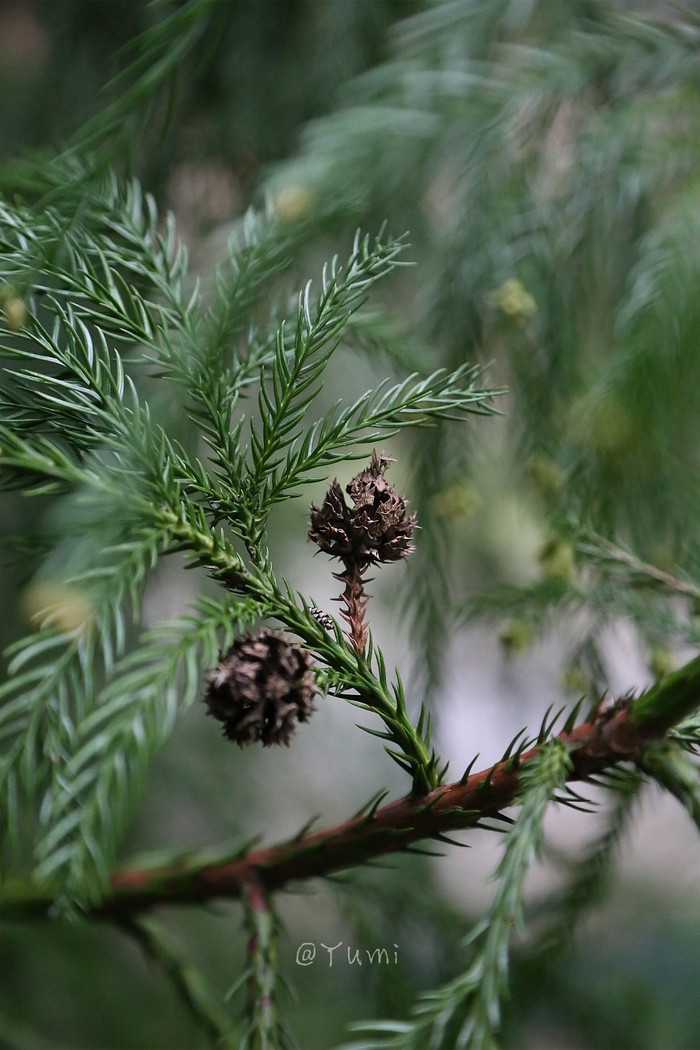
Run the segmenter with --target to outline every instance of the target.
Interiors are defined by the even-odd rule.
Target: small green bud
[[[24,591],[20,600],[20,611],[25,619],[38,627],[48,624],[55,626],[59,631],[83,633],[91,627],[95,619],[95,609],[87,594],[75,587],[60,583],[47,582],[34,582]]]
[[[655,566],[661,570],[672,574],[677,571],[677,559],[671,544],[659,542],[653,546],[649,553],[649,561]]]
[[[545,577],[549,579],[570,582],[573,578],[575,566],[575,556],[573,546],[567,541],[559,537],[554,537],[547,541],[540,551],[539,558]]]
[[[561,492],[564,488],[566,477],[565,472],[554,459],[544,453],[536,453],[531,458],[526,469],[529,477],[537,490],[544,496],[552,496]]]
[[[508,320],[515,322],[522,322],[531,319],[537,309],[535,300],[519,279],[511,278],[504,282],[490,294],[494,304]]]
[[[436,517],[451,520],[466,520],[470,518],[477,512],[481,505],[481,500],[475,488],[469,482],[459,482],[432,497],[430,504],[431,509]]]
[[[5,325],[11,331],[19,331],[24,327],[27,317],[27,308],[25,302],[17,294],[14,288],[10,285],[5,285],[0,288],[0,304]]]
[[[585,695],[588,691],[590,684],[588,677],[580,666],[572,665],[565,670],[562,680],[562,686],[564,691],[578,695]]]
[[[674,664],[672,655],[669,650],[664,647],[659,645],[652,648],[649,663],[650,669],[655,679],[658,680],[664,678],[672,672],[674,668]]]
[[[634,429],[629,410],[610,392],[588,391],[572,403],[568,415],[569,433],[576,444],[609,453],[620,453],[626,451],[634,441]]]
[[[521,652],[527,650],[533,642],[535,635],[534,626],[528,621],[518,618],[512,618],[504,623],[499,633],[500,642],[509,653]]]
[[[311,213],[314,203],[314,194],[308,187],[302,184],[289,184],[280,188],[273,194],[272,205],[275,215],[286,222],[295,222],[305,218]]]

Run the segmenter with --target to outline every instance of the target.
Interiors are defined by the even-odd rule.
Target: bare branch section
[[[117,918],[141,912],[162,904],[193,904],[218,898],[239,898],[255,883],[266,895],[296,880],[320,877],[359,865],[386,854],[405,851],[421,840],[438,839],[447,832],[474,827],[489,819],[498,820],[503,810],[517,800],[522,772],[539,752],[542,743],[508,757],[491,767],[418,798],[410,795],[382,807],[373,807],[349,821],[327,829],[299,836],[271,847],[251,851],[222,862],[194,865],[188,862],[157,868],[121,870],[112,876],[110,895],[88,913],[95,918]],[[599,705],[589,720],[556,736],[568,749],[571,761],[570,781],[578,781],[609,769],[621,762],[640,763],[646,746],[662,736],[700,701],[700,656],[634,701],[625,700]],[[0,900],[0,913],[39,917],[46,915],[51,905],[50,887],[5,885]]]
[[[323,876],[364,863],[385,854],[402,851],[413,844],[447,832],[477,826],[485,819],[498,817],[517,797],[522,769],[540,752],[537,746],[527,752],[468,777],[465,783],[456,782],[442,787],[419,799],[407,796],[353,820],[270,848],[257,850],[233,862],[212,865],[195,872],[122,870],[113,877],[113,898],[103,904],[103,910],[143,908],[158,903],[193,902],[218,897],[238,897],[253,870],[268,892],[279,889],[292,880]],[[579,780],[623,761],[637,762],[648,739],[647,733],[632,726],[626,708],[613,713],[611,717],[599,716],[560,737],[570,750],[572,761],[572,780]]]

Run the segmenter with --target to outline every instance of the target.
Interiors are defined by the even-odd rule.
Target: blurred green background
[[[209,275],[247,206],[270,206],[299,229],[298,279],[317,274],[323,259],[346,250],[356,228],[410,233],[412,267],[384,295],[393,353],[363,343],[329,378],[328,403],[374,384],[389,372],[481,361],[491,385],[508,385],[502,417],[391,444],[393,481],[408,494],[422,527],[418,553],[403,580],[398,568],[375,588],[372,630],[404,673],[414,702],[428,695],[436,712],[438,738],[457,776],[478,750],[486,766],[525,723],[536,728],[548,704],[641,686],[655,675],[654,659],[676,662],[699,640],[697,618],[607,581],[592,583],[577,566],[566,528],[572,516],[628,543],[646,560],[696,580],[700,563],[697,534],[700,408],[700,5],[582,0],[221,0],[201,47],[181,65],[169,107],[160,100],[151,119],[159,134],[134,135],[132,155],[121,160],[177,219],[198,274]],[[649,794],[603,906],[587,920],[564,965],[520,952],[503,1042],[516,1050],[693,1050],[700,1044],[700,845],[674,803]],[[297,993],[282,996],[282,1011],[303,1050],[333,1046],[353,1018],[405,1015],[416,994],[450,978],[464,957],[459,941],[487,900],[498,838],[475,833],[446,859],[399,858],[385,867],[281,896],[281,961]],[[399,795],[407,787],[373,740],[355,730],[356,713],[329,703],[284,755],[233,752],[198,708],[187,713],[155,767],[123,854],[244,840],[262,830],[266,842],[292,834],[316,811],[324,823],[344,819],[382,786]],[[0,931],[0,1047],[132,1050],[207,1046],[161,974],[112,928],[3,925]],[[18,156],[59,148],[103,103],[102,86],[128,59],[118,51],[170,10],[141,1],[0,2],[0,188],[11,194]],[[172,933],[223,996],[236,979],[246,942],[237,905],[167,913]],[[24,632],[21,595],[34,569],[9,542],[51,522],[52,506],[6,497],[0,516],[7,554],[0,579],[6,610],[0,632],[4,645]],[[297,500],[279,517],[271,543],[281,571],[326,609],[335,593],[329,571],[305,544],[307,507]],[[172,562],[152,581],[144,614],[147,623],[177,614],[204,582]],[[573,853],[595,833],[596,817],[565,815],[550,827],[558,848]],[[388,949],[389,965],[351,965],[345,948]],[[562,874],[554,856],[531,885],[534,897],[557,886]],[[304,941],[318,946],[314,965],[298,966],[295,952]],[[478,594],[487,625],[465,623]],[[550,615],[575,590],[572,615]],[[332,968],[324,947],[341,943]]]

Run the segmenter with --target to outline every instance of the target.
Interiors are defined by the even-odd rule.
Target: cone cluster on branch
[[[310,655],[297,643],[290,642],[281,632],[263,629],[255,636],[247,634],[237,639],[215,668],[206,675],[207,688],[204,698],[209,713],[222,723],[225,736],[241,745],[260,742],[265,746],[289,743],[296,731],[297,723],[308,721],[314,710],[313,697],[318,690],[315,683]]]
[[[353,503],[347,503],[341,487],[335,479],[331,485],[320,508],[312,505],[309,538],[324,552],[343,561],[344,571],[334,576],[346,585],[340,600],[346,606],[342,614],[350,628],[348,633],[355,650],[364,651],[368,632],[364,613],[369,597],[364,590],[366,581],[362,575],[372,565],[405,559],[414,549],[412,538],[416,523],[416,514],[407,515],[407,500],[385,479],[384,474],[392,461],[374,450],[369,468],[356,475],[345,488]]]

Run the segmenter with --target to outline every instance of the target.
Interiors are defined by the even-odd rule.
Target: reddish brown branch
[[[265,849],[252,850],[225,861],[205,864],[194,859],[156,868],[121,870],[112,877],[111,893],[88,913],[94,917],[122,921],[139,912],[162,904],[194,904],[217,898],[236,898],[247,892],[252,908],[263,906],[266,896],[294,880],[320,877],[365,863],[377,857],[407,849],[420,840],[439,839],[443,833],[476,826],[487,818],[498,818],[504,809],[518,800],[521,773],[538,753],[538,746],[487,769],[422,796],[410,795],[332,828],[309,834],[301,833],[293,839]],[[600,706],[584,724],[557,737],[567,746],[571,760],[570,780],[576,781],[625,761],[640,765],[647,743],[664,735],[700,705],[700,655],[635,699]],[[0,916],[17,918],[46,917],[61,887],[7,877],[0,886]],[[250,912],[264,919],[264,910]]]
[[[339,600],[345,607],[341,615],[348,624],[350,629],[346,632],[356,652],[363,654],[367,642],[368,634],[368,627],[366,617],[366,609],[370,596],[365,592],[364,587],[366,582],[359,567],[350,564],[343,573],[333,573],[336,579],[345,583],[345,589]]]
[[[101,913],[130,912],[165,903],[195,903],[216,898],[237,898],[252,884],[261,886],[269,894],[293,880],[318,877],[361,864],[380,856],[405,849],[414,843],[452,831],[475,826],[486,818],[494,818],[517,798],[520,771],[539,752],[536,747],[518,756],[469,777],[466,781],[443,786],[421,798],[407,796],[353,820],[267,848],[255,850],[229,862],[206,865],[191,871],[179,866],[147,870],[121,870],[112,879],[113,894],[100,908]],[[569,747],[572,764],[571,780],[575,781],[624,761],[636,762],[651,733],[631,723],[627,708],[610,710],[558,737]]]

